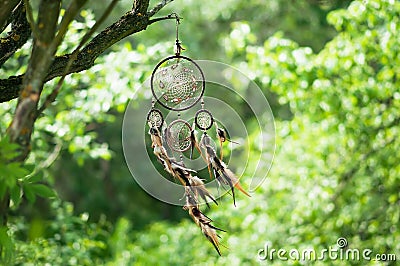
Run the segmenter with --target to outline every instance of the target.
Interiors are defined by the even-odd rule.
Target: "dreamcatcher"
[[[220,255],[220,250],[217,231],[225,231],[212,225],[212,220],[199,211],[200,199],[204,200],[207,205],[210,200],[218,205],[217,201],[206,188],[202,179],[197,176],[195,171],[186,167],[183,161],[182,153],[190,149],[190,160],[196,148],[207,165],[210,177],[215,178],[220,186],[228,186],[232,194],[235,205],[234,187],[246,195],[250,196],[241,186],[238,179],[222,160],[223,156],[222,145],[224,141],[229,141],[223,128],[218,126],[210,111],[204,108],[205,104],[203,98],[205,87],[205,78],[202,70],[196,62],[189,58],[181,55],[183,49],[179,40],[178,29],[180,21],[178,15],[172,13],[176,20],[176,54],[166,58],[157,64],[152,73],[151,80],[151,88],[153,96],[151,109],[148,113],[147,117],[153,152],[166,171],[176,180],[180,182],[185,188],[185,203],[184,207]],[[189,122],[181,118],[181,112],[192,108],[200,101],[201,109],[196,112],[192,126]],[[156,104],[177,114],[175,119],[168,124],[164,119],[162,111],[156,108]],[[208,132],[214,126],[220,145],[220,155],[218,156]],[[180,152],[180,161],[170,156],[172,152]],[[203,132],[198,143],[195,128]],[[167,151],[166,147],[170,148],[171,152]]]

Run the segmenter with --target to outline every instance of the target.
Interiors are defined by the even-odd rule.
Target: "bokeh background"
[[[134,181],[125,163],[121,140],[123,115],[129,101],[138,107],[149,106],[150,92],[142,89],[142,83],[149,77],[154,66],[163,58],[173,53],[175,38],[175,24],[173,20],[159,22],[149,26],[147,30],[121,41],[96,60],[95,66],[86,71],[68,76],[56,102],[36,123],[29,163],[35,166],[37,173],[32,178],[48,185],[51,189],[25,195],[19,207],[13,208],[9,220],[13,244],[17,250],[12,256],[16,265],[118,265],[260,265],[275,264],[308,265],[312,261],[292,260],[257,260],[258,251],[267,245],[276,249],[322,249],[336,246],[338,237],[346,238],[350,248],[371,249],[373,256],[378,253],[395,254],[400,260],[400,126],[400,2],[394,0],[336,1],[237,0],[215,1],[175,0],[157,14],[161,16],[176,12],[183,18],[180,28],[180,38],[186,50],[183,54],[194,59],[217,60],[236,67],[257,83],[268,100],[275,118],[276,136],[276,152],[274,162],[266,180],[249,198],[239,194],[235,208],[230,197],[225,197],[219,206],[213,206],[206,212],[218,225],[229,232],[221,234],[223,256],[219,257],[211,245],[181,207],[165,204],[146,194]],[[104,7],[103,1],[89,1],[72,27],[59,54],[72,50],[80,38],[101,14]],[[247,107],[238,97],[224,97],[224,91],[212,90],[212,97],[221,98],[236,109],[249,128],[250,154],[260,155],[260,135],[264,132],[258,128]],[[24,73],[29,48],[28,44],[0,69],[2,77]],[[16,104],[15,100],[0,104],[0,135],[4,135]],[[314,264],[395,265],[394,261],[328,260]],[[122,0],[104,25],[113,22],[131,8],[131,1]],[[233,88],[251,94],[250,85],[232,77],[230,81]],[[259,163],[269,171],[269,157]],[[144,144],[138,136],[132,135],[132,143]],[[250,173],[244,173],[242,179],[245,185]],[[56,80],[45,85],[51,88]]]

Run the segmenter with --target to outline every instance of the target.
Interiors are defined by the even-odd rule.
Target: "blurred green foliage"
[[[6,164],[16,148],[5,139],[5,129],[10,121],[16,101],[0,104],[0,183],[0,196],[6,187],[11,190],[12,208],[9,231],[0,227],[0,242],[5,248],[2,255],[5,261],[19,265],[166,265],[230,265],[283,264],[279,261],[259,261],[256,254],[267,244],[275,249],[312,248],[318,251],[335,245],[338,237],[346,237],[350,248],[372,249],[374,253],[396,253],[400,260],[400,154],[399,126],[400,118],[400,38],[400,2],[387,0],[349,1],[238,1],[180,1],[169,4],[159,16],[175,11],[183,17],[180,34],[187,55],[197,59],[219,60],[237,67],[258,83],[269,100],[276,119],[277,149],[273,166],[265,183],[249,198],[239,197],[236,209],[228,199],[208,212],[217,225],[229,231],[222,234],[223,256],[220,258],[181,208],[164,204],[148,196],[133,180],[125,164],[120,140],[122,115],[131,97],[137,106],[149,104],[149,92],[141,90],[141,85],[149,76],[154,65],[163,57],[172,54],[175,28],[173,22],[163,21],[151,26],[144,32],[116,45],[96,61],[96,65],[89,70],[67,77],[56,103],[46,110],[35,126],[31,154],[26,165]],[[92,24],[100,7],[95,6],[92,12],[89,8],[81,13],[81,21],[74,24],[63,49],[67,52]],[[24,72],[28,44],[0,69],[3,76]],[[327,261],[332,265],[344,265],[340,261]],[[308,264],[300,261],[289,261],[293,265]],[[362,265],[366,262],[351,261],[345,263]],[[46,84],[49,92],[56,81]],[[241,115],[246,116],[246,108],[239,108]],[[232,99],[234,105],[240,107],[240,101]],[[243,182],[251,177],[244,173]],[[126,0],[119,5],[131,5]],[[254,133],[251,142],[256,142]]]

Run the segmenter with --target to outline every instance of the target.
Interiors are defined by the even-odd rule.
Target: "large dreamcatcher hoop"
[[[189,109],[199,102],[204,93],[205,87],[205,80],[203,72],[197,63],[187,57],[179,55],[175,55],[166,58],[157,64],[152,73],[151,80],[151,88],[153,95],[157,102],[167,109],[175,111],[181,111]]]

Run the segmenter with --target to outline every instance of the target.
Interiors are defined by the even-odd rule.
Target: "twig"
[[[30,25],[31,29],[32,32],[35,37],[38,36],[38,31],[36,25],[34,21],[32,9],[30,4],[29,0],[23,0],[26,9],[27,19]]]
[[[65,68],[65,70],[62,76],[53,90],[50,95],[47,96],[45,101],[36,113],[36,118],[53,102],[54,102],[64,81],[66,76],[69,72],[70,68],[72,64],[76,59],[78,54],[83,46],[90,38],[95,32],[98,28],[106,19],[108,17],[115,6],[119,0],[113,0],[109,5],[99,20],[97,20],[93,27],[84,35],[78,45],[72,53],[70,58]]]
[[[68,27],[80,9],[86,2],[88,0],[75,0],[70,3],[70,4],[65,12],[65,14],[60,24],[58,32],[55,37],[51,44],[54,50],[55,49],[59,46],[68,30]]]
[[[44,162],[43,162],[39,164],[39,169],[37,170],[49,168],[54,162],[57,158],[61,151],[63,145],[62,141],[59,141],[54,148],[54,149]]]
[[[163,21],[163,20],[176,19],[171,13],[170,15],[166,16],[153,19],[149,20],[149,24],[147,25],[150,25],[156,22]]]
[[[157,13],[159,11],[165,6],[169,3],[173,1],[174,0],[163,0],[148,12],[147,11],[147,16],[150,17],[151,17]]]
[[[83,37],[80,43],[76,49],[74,50],[72,54],[77,54],[83,46],[95,32],[99,27],[107,18],[111,13],[116,4],[117,4],[118,0],[113,0],[109,5],[103,14],[100,18],[94,25]]]

